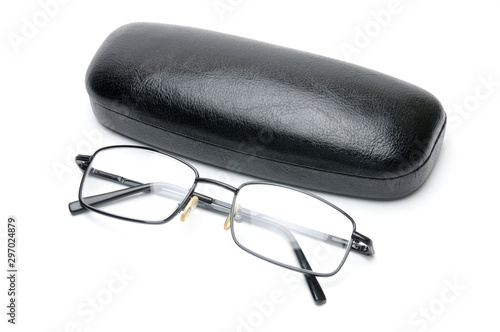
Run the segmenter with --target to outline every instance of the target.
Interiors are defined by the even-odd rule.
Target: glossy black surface
[[[284,183],[325,191],[372,198],[399,198],[418,188],[428,176],[437,158],[444,135],[446,116],[439,101],[425,90],[381,73],[337,60],[243,38],[193,28],[149,23],[133,23],[117,29],[105,41],[90,64],[87,74],[87,88],[95,115],[106,127],[159,148],[225,168]]]

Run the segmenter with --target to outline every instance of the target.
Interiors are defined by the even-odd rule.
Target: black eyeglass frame
[[[320,277],[327,277],[335,275],[341,269],[352,249],[362,254],[370,256],[375,253],[372,241],[367,237],[361,234],[356,231],[356,223],[348,214],[338,207],[325,199],[307,191],[282,184],[262,181],[252,181],[243,183],[237,188],[230,185],[213,179],[205,178],[201,178],[196,168],[184,160],[168,153],[151,148],[142,146],[128,145],[116,145],[101,148],[96,151],[91,156],[85,155],[80,155],[76,156],[75,161],[79,167],[84,173],[80,184],[78,196],[78,201],[70,203],[69,207],[72,214],[77,214],[85,210],[89,210],[106,216],[128,221],[147,224],[157,225],[166,223],[172,220],[182,211],[183,211],[193,196],[197,196],[200,202],[207,207],[214,203],[220,207],[216,208],[210,208],[210,210],[226,215],[229,213],[231,233],[234,242],[243,250],[255,256],[273,264],[311,276]],[[259,254],[245,247],[238,241],[234,232],[234,224],[235,204],[239,191],[243,188],[250,185],[266,185],[279,187],[298,192],[307,195],[320,201],[335,209],[347,218],[352,224],[352,231],[351,236],[346,245],[347,249],[337,269],[330,273],[322,273],[285,264]],[[172,158],[182,163],[193,170],[195,177],[193,183],[186,196],[176,209],[172,212],[170,216],[163,220],[158,222],[154,222],[131,218],[113,214],[96,208],[88,204],[86,204],[82,196],[83,186],[91,168],[88,167],[92,162],[95,156],[101,151],[115,148],[131,148],[147,150],[153,152]],[[229,207],[229,204],[195,192],[198,183],[204,183],[216,185],[230,191],[234,194],[232,202]],[[309,285],[312,291],[314,289]]]

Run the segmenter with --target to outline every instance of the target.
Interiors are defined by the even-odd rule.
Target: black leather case
[[[186,27],[148,23],[134,23],[119,28],[106,39],[94,57],[87,72],[86,83],[94,113],[101,123],[118,132],[161,149],[228,169],[275,181],[328,192],[374,198],[397,198],[411,193],[425,181],[437,159],[445,130],[446,116],[438,100],[428,92],[411,84],[368,69],[333,59],[230,35]]]

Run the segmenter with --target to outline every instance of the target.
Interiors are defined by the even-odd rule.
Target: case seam
[[[248,154],[244,152],[238,151],[224,147],[214,143],[208,142],[204,140],[192,137],[165,129],[158,126],[142,120],[140,120],[113,110],[91,99],[95,103],[101,107],[114,113],[132,120],[163,131],[186,138],[197,141],[229,151],[269,161],[313,170],[323,172],[347,176],[373,180],[396,180],[410,175],[416,172],[427,164],[427,163],[432,156],[437,144],[441,138],[447,121],[446,115],[442,126],[429,154],[422,164],[410,172],[399,176],[387,178],[371,177],[366,176],[349,174],[345,173],[326,170],[309,166],[300,165],[295,163],[280,161],[271,158],[255,155]]]

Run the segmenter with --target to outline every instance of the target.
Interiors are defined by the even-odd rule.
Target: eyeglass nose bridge
[[[203,183],[212,184],[221,187],[234,193],[236,193],[237,189],[237,188],[223,182],[207,178],[197,178],[195,181],[195,183]]]
[[[195,183],[201,183],[212,184],[221,187],[234,193],[236,193],[237,190],[238,189],[228,184],[215,180],[207,178],[197,178]],[[224,224],[224,229],[227,230],[230,228],[230,220],[231,212],[230,210],[228,214]]]
[[[231,211],[231,204],[221,201],[200,193],[193,191],[189,199],[186,200],[181,209],[181,221],[185,221],[188,216],[196,207],[198,205],[204,208],[220,214],[228,215],[228,219]],[[198,178],[194,180],[196,185],[199,183],[212,184],[221,187],[236,194],[237,188],[225,183],[216,180],[205,178]]]

